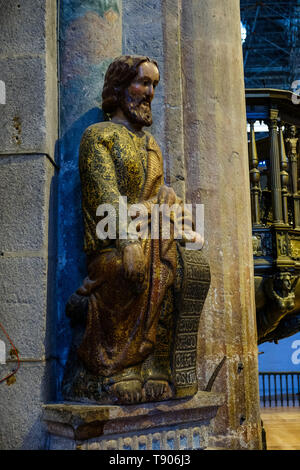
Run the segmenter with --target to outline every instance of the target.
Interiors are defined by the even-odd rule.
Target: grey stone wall
[[[50,372],[53,365],[50,358],[51,350],[51,314],[53,293],[54,253],[54,239],[55,227],[53,217],[55,197],[55,144],[57,137],[57,99],[56,2],[51,0],[0,0],[0,40],[1,44],[0,59],[0,80],[5,83],[6,95],[5,104],[0,104],[0,198],[1,202],[0,245],[0,320],[18,351],[21,364],[10,385],[5,381],[0,383],[0,449],[39,449],[45,447],[46,433],[40,418],[42,404],[50,398],[53,390]],[[0,365],[0,380],[16,368],[16,358],[10,356],[11,345],[1,330],[0,338],[6,345],[6,365]]]

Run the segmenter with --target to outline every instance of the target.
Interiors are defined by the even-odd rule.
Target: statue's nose
[[[148,84],[147,91],[147,96],[149,96],[151,100],[153,99],[154,95],[154,88],[152,84],[150,84],[149,86]]]

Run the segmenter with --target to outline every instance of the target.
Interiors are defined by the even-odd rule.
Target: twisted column
[[[288,160],[286,154],[285,145],[282,127],[283,127],[283,123],[279,121],[279,136],[280,158],[280,164],[281,172],[280,172],[282,192],[282,199],[283,219],[284,223],[288,225],[288,203],[287,199],[288,195],[288,184],[289,180],[288,167]]]
[[[280,172],[279,149],[278,140],[277,126],[278,116],[278,109],[270,109],[270,116],[267,122],[269,128],[270,138],[270,169],[271,191],[272,198],[273,216],[273,224],[283,224],[282,199],[281,189]]]

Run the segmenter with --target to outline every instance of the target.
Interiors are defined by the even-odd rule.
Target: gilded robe
[[[125,126],[109,122],[104,122],[88,127],[83,136],[80,149],[80,172],[82,187],[82,205],[85,229],[84,249],[87,255],[88,275],[77,294],[88,296],[89,302],[86,330],[81,344],[78,350],[78,355],[92,373],[105,377],[120,373],[126,368],[142,363],[152,351],[155,345],[158,322],[163,301],[169,287],[174,284],[176,273],[176,243],[172,235],[170,239],[151,239],[149,230],[149,237],[140,241],[146,261],[146,277],[142,292],[124,277],[122,261],[121,246],[129,241],[118,239],[118,232],[115,240],[100,240],[96,234],[96,227],[99,220],[96,215],[97,207],[101,204],[113,204],[118,217],[119,196],[126,196],[128,204],[143,203],[150,215],[153,204],[157,203],[157,194],[163,183],[163,162],[161,152],[154,138],[147,131],[136,134],[129,131]]]

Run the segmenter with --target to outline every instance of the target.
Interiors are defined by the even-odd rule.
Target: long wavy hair
[[[105,75],[104,84],[102,94],[102,108],[105,113],[109,115],[113,114],[116,111],[120,104],[121,93],[127,88],[138,73],[138,67],[144,62],[152,62],[158,69],[158,65],[156,61],[146,56],[133,56],[125,55],[116,58],[109,66]]]

